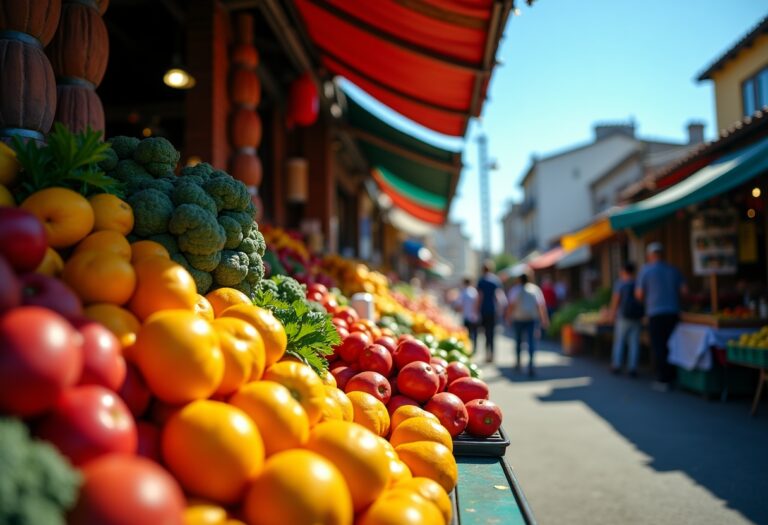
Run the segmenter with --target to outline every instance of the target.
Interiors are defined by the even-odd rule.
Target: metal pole
[[[487,138],[484,133],[478,137],[479,169],[480,199],[481,213],[482,243],[483,257],[488,258],[491,254],[491,226],[489,178],[489,171],[490,167],[487,156]]]

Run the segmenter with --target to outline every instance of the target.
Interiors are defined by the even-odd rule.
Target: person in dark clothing
[[[668,390],[675,378],[676,369],[668,361],[669,348],[668,342],[679,320],[681,296],[685,294],[687,289],[684,279],[680,271],[663,260],[663,246],[659,243],[655,242],[648,245],[646,253],[648,263],[643,267],[637,280],[635,292],[637,300],[644,302],[646,315],[648,316],[648,329],[652,347],[656,359],[657,375],[657,381],[653,387],[659,390]]]
[[[630,377],[636,377],[640,345],[640,337],[644,312],[643,304],[635,298],[635,265],[629,261],[623,267],[620,273],[620,278],[614,285],[610,309],[610,317],[614,323],[614,334],[611,369],[614,374],[619,373],[622,367],[625,347],[629,349],[627,367]]]
[[[499,296],[503,294],[501,281],[494,273],[494,265],[492,261],[486,261],[483,266],[483,274],[479,280],[477,286],[478,293],[477,306],[481,327],[485,338],[486,351],[485,358],[485,362],[492,362],[494,353],[495,330],[498,314],[502,311]]]

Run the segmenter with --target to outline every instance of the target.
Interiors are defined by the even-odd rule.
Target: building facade
[[[469,236],[462,231],[463,223],[448,223],[443,228],[435,230],[429,237],[426,244],[437,254],[451,265],[452,273],[448,281],[452,284],[458,284],[464,276],[475,278],[478,274],[479,269],[477,252],[472,248]]]
[[[517,259],[521,259],[526,255],[521,251],[522,244],[525,238],[525,231],[521,213],[523,207],[521,203],[513,203],[511,202],[501,219],[503,236],[503,247],[504,253],[511,255]]]

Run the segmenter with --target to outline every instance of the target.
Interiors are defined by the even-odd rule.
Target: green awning
[[[458,180],[461,168],[461,154],[432,145],[392,126],[366,109],[350,97],[347,92],[347,130],[356,140],[361,151],[375,173],[375,179],[385,193],[390,194],[396,206],[421,219],[433,223],[442,223],[447,215]]]
[[[677,184],[647,199],[633,204],[610,216],[611,227],[615,230],[632,229],[638,231],[646,230],[680,209],[703,202],[738,187],[768,170],[768,137],[758,142],[724,156],[718,159]]]

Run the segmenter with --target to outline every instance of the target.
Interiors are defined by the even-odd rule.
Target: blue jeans
[[[622,365],[625,346],[629,346],[629,352],[627,366],[628,370],[633,371],[637,369],[640,342],[641,320],[628,319],[621,316],[617,316],[614,328],[614,338],[612,356],[612,365],[614,369],[619,369]]]
[[[518,320],[512,322],[516,345],[516,365],[519,369],[521,365],[521,360],[522,344],[524,336],[527,338],[527,346],[529,358],[529,370],[533,370],[534,355],[535,349],[535,331],[536,325],[535,321],[516,321]]]

